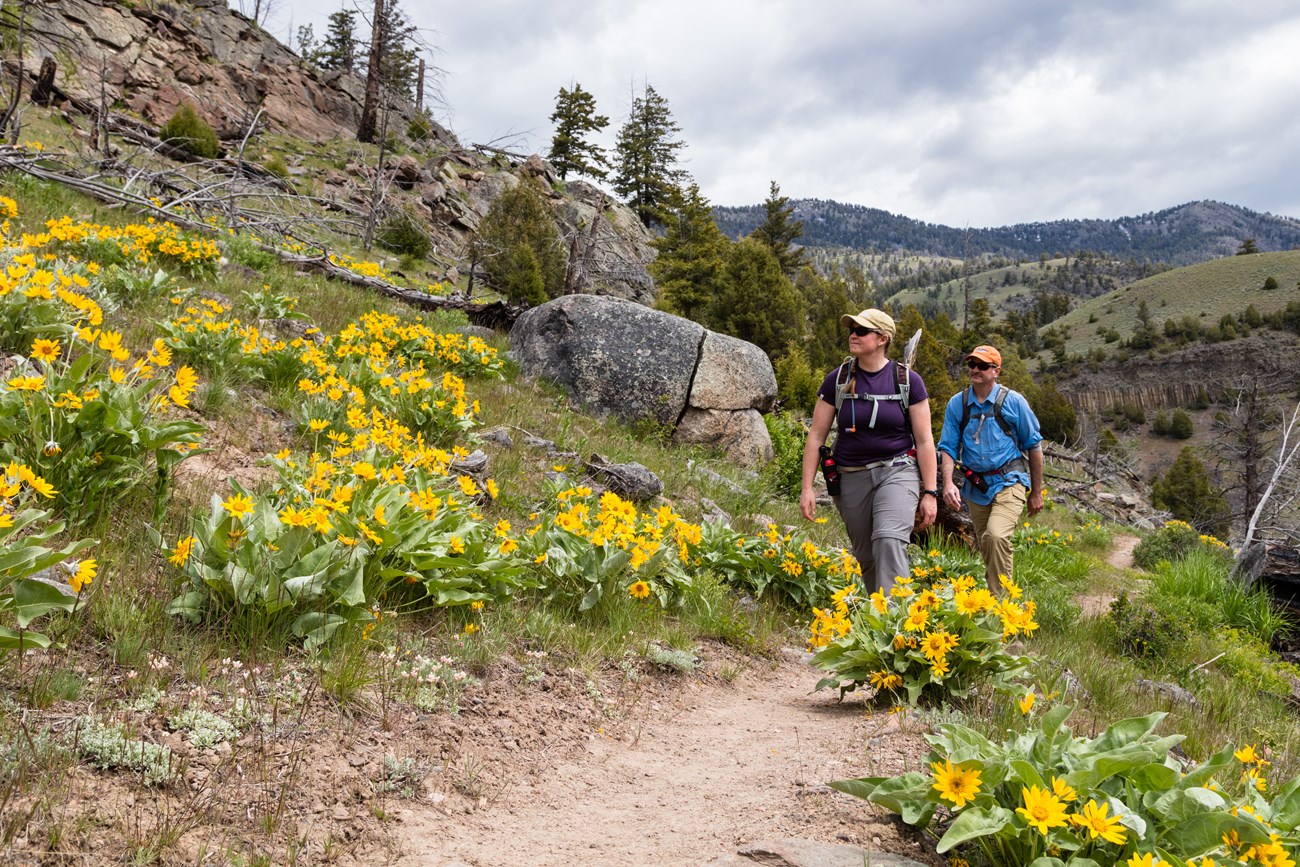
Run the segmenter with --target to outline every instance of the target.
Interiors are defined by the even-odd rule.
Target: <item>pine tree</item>
[[[994,341],[994,324],[988,300],[984,298],[977,298],[972,300],[969,309],[969,319],[961,340],[963,350],[968,351],[978,345]]]
[[[355,22],[356,12],[352,10],[339,10],[329,16],[327,33],[316,55],[316,61],[322,68],[330,70],[339,70],[350,73],[355,72],[356,48],[357,43]]]
[[[912,367],[925,383],[930,402],[932,427],[937,440],[942,427],[943,409],[947,401],[958,389],[947,372],[946,353],[931,331],[917,308],[909,304],[896,318],[896,335],[890,346],[890,356],[897,361],[903,361],[903,347],[919,328],[923,331]]]
[[[710,302],[721,289],[729,250],[731,243],[714,222],[711,204],[701,193],[697,184],[692,183],[684,192],[680,204],[665,219],[665,234],[651,242],[658,254],[648,267],[659,291],[657,303],[659,309],[703,323],[706,319]]]
[[[412,97],[418,58],[413,42],[418,31],[398,5],[397,0],[374,0],[370,46],[367,58],[366,86],[357,137],[361,142],[375,142],[378,132],[378,117],[381,87]]]
[[[1225,537],[1230,529],[1231,510],[1222,492],[1213,486],[1207,469],[1191,445],[1182,449],[1174,463],[1163,477],[1158,477],[1152,485],[1152,497],[1155,505],[1172,513],[1174,517],[1189,522],[1201,532]]]
[[[769,247],[777,258],[785,275],[793,280],[801,268],[808,264],[805,249],[795,246],[794,242],[803,235],[803,223],[794,218],[794,207],[789,204],[789,198],[780,195],[780,188],[776,181],[771,181],[768,199],[763,203],[767,219],[751,233],[752,237]]]
[[[803,300],[807,312],[808,338],[804,354],[814,370],[824,373],[841,361],[847,353],[846,334],[840,318],[845,312],[857,312],[850,309],[847,284],[842,277],[823,277],[811,268],[804,268],[799,272],[795,285]]]
[[[776,357],[789,343],[803,341],[804,310],[797,291],[781,271],[778,260],[767,247],[747,237],[732,245],[727,258],[722,285],[710,308],[707,326],[714,330],[751,342],[763,349],[771,357]]]
[[[539,304],[563,294],[567,255],[552,213],[534,183],[527,179],[499,196],[488,210],[471,245],[472,265],[480,265],[487,282],[514,303]]]
[[[418,66],[418,52],[415,45],[418,29],[395,1],[385,5],[385,18],[382,29],[382,42],[380,70],[381,83],[392,92],[401,94],[410,99],[414,99],[414,89]]]
[[[598,133],[610,124],[607,116],[597,114],[594,96],[576,83],[571,90],[562,87],[557,96],[555,109],[549,119],[556,126],[549,158],[562,180],[566,179],[570,171],[597,179],[605,179],[611,166],[603,148],[587,139],[587,134]]]
[[[378,133],[378,120],[383,40],[382,23],[385,19],[385,0],[374,0],[370,43],[367,59],[366,83],[361,114],[358,125],[357,137],[358,141],[372,143],[376,141]]]
[[[615,191],[626,199],[644,225],[648,227],[665,219],[666,213],[681,197],[679,186],[686,174],[676,167],[677,153],[686,144],[675,137],[681,130],[672,118],[667,101],[647,84],[643,96],[634,99],[629,117],[618,133],[616,144],[617,166],[613,183]]]

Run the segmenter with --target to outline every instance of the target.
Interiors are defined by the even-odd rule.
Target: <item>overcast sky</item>
[[[944,225],[982,227],[1050,219],[1130,216],[1204,198],[1300,218],[1300,4],[1290,0],[1092,0],[608,0],[400,0],[436,52],[434,62],[445,71],[440,119],[466,143],[498,142],[521,151],[546,153],[553,130],[549,119],[559,87],[580,83],[612,120],[604,143],[610,147],[633,99],[647,81],[666,99],[686,141],[682,164],[714,204],[735,205],[762,202],[772,179],[792,198],[813,197],[864,205]],[[283,39],[292,27],[311,21],[318,36],[340,0],[283,0],[267,28]]]

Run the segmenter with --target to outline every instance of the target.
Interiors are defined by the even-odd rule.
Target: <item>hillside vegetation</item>
[[[566,690],[579,719],[557,725],[566,744],[632,710],[609,697],[645,679],[691,676],[700,654],[765,654],[801,639],[814,605],[811,639],[833,681],[877,689],[881,702],[949,707],[924,718],[937,727],[957,719],[992,736],[1083,708],[1076,729],[1164,707],[1174,712],[1161,730],[1189,732],[1188,753],[1219,768],[1225,739],[1265,749],[1279,775],[1296,766],[1284,673],[1265,647],[1281,626],[1264,596],[1223,591],[1226,563],[1211,544],[1193,592],[1177,569],[1156,585],[1099,564],[1111,531],[1058,507],[1017,535],[1016,601],[994,602],[972,589],[978,568],[969,550],[937,538],[915,553],[917,572],[883,608],[890,619],[913,616],[907,596],[925,590],[935,599],[925,646],[862,647],[868,656],[841,655],[880,624],[853,588],[855,564],[838,547],[838,522],[790,527],[795,504],[709,455],[662,448],[654,434],[578,416],[563,396],[515,378],[497,340],[464,334],[460,314],[428,316],[280,265],[232,233],[191,234],[115,211],[84,222],[96,206],[55,186],[5,176],[6,350],[24,355],[4,376],[6,513],[22,521],[5,530],[6,650],[0,658],[0,797],[17,807],[0,850],[20,858],[70,852],[134,863],[327,863],[384,857],[395,804],[426,810],[433,795],[475,808],[487,787],[509,783],[520,747],[491,720],[522,713],[548,689]],[[594,451],[658,471],[669,496],[642,506],[594,489],[583,458]],[[1115,689],[1142,677],[1175,678],[1217,711],[1207,717],[1137,687]],[[1150,595],[1109,620],[1083,618],[1075,593]],[[1249,837],[1263,827],[1214,807],[1211,815]],[[489,426],[540,445],[511,447],[477,434]],[[117,438],[107,418],[130,419],[141,440]],[[706,507],[731,513],[734,527],[699,520]],[[969,648],[952,656],[932,644],[946,634]],[[355,758],[359,742],[384,743],[374,761]],[[1133,822],[1119,854],[1146,843]],[[1201,630],[1191,635],[1166,625],[1190,616]],[[990,781],[1005,758],[978,757]],[[1098,783],[1073,780],[1088,797],[1105,797]],[[492,700],[503,689],[522,693],[510,706]],[[486,470],[468,459],[473,447],[487,454]],[[166,804],[182,791],[197,793],[177,808]]]
[[[803,422],[790,415],[768,420],[777,458],[750,474],[714,452],[671,447],[663,425],[587,417],[555,387],[520,376],[493,317],[507,291],[538,301],[550,290],[534,244],[557,253],[555,230],[482,251],[509,191],[527,183],[529,228],[585,225],[599,250],[637,218],[578,181],[553,185],[542,161],[394,137],[402,156],[384,177],[379,148],[335,136],[307,149],[289,133],[250,136],[246,156],[196,161],[131,124],[87,150],[84,116],[31,110],[18,143],[0,151],[0,397],[0,862],[237,865],[401,863],[418,827],[425,856],[472,812],[500,839],[510,811],[567,816],[563,797],[537,804],[535,780],[577,781],[564,796],[600,801],[614,782],[615,756],[636,752],[647,712],[682,718],[722,691],[759,687],[776,657],[798,660],[809,687],[850,700],[820,713],[823,726],[844,708],[901,734],[889,762],[874,762],[883,741],[843,738],[844,780],[783,780],[766,791],[709,793],[752,812],[755,834],[791,833],[772,819],[859,797],[933,833],[892,832],[889,843],[932,864],[974,862],[984,867],[1290,865],[1300,840],[1300,729],[1294,711],[1300,678],[1275,652],[1291,623],[1263,591],[1233,581],[1227,545],[1176,520],[1133,540],[1078,502],[1103,484],[1066,450],[1050,464],[1048,508],[1015,529],[1015,573],[986,588],[978,555],[958,535],[918,537],[892,590],[868,592],[831,504],[804,522],[789,488],[803,449]],[[676,262],[671,297],[694,306],[713,275],[746,326],[782,326],[765,347],[816,385],[800,344],[814,324],[821,351],[842,350],[841,312],[871,289],[860,275],[823,278],[805,267],[775,183],[765,239],[720,243],[697,187],[660,247],[659,267]],[[610,840],[633,862],[682,810],[671,763],[656,797],[637,799],[627,824],[555,830]],[[968,334],[902,309],[900,332],[927,326],[918,361],[937,399]],[[735,765],[752,721],[741,712],[719,715],[678,763]],[[606,267],[652,297],[639,231]],[[469,844],[468,861],[553,863],[551,846],[484,858]],[[1008,348],[1007,375],[1064,405],[1051,382],[1037,383]],[[500,283],[474,283],[478,255],[496,255]],[[644,470],[659,477],[663,494],[640,494],[627,481]],[[389,178],[405,195],[384,210],[373,195]],[[943,264],[898,258],[874,264],[920,272]],[[133,17],[166,22],[177,10],[160,3]],[[670,863],[704,863],[729,853],[702,849]],[[710,833],[705,846],[734,850],[737,840]],[[845,832],[827,822],[816,826],[828,844]]]
[[[1139,305],[1144,302],[1157,328],[1162,328],[1164,321],[1191,317],[1204,326],[1216,325],[1224,315],[1236,317],[1252,306],[1262,315],[1275,313],[1300,300],[1300,250],[1238,256],[1231,256],[1158,274],[1084,302],[1053,324],[1069,329],[1071,350],[1084,354],[1107,343],[1105,336],[1111,330],[1118,332],[1120,339],[1131,337],[1138,324]],[[1265,289],[1265,283],[1270,277],[1277,281],[1277,289]]]
[[[1193,202],[1151,213],[1108,220],[1060,220],[990,228],[956,228],[928,223],[873,208],[814,199],[800,199],[791,201],[805,228],[803,243],[812,246],[844,247],[879,253],[894,251],[968,259],[982,255],[1029,259],[1067,255],[1083,249],[1116,257],[1184,265],[1232,254],[1245,238],[1255,238],[1261,250],[1287,250],[1300,245],[1300,220],[1290,217],[1260,214],[1243,207],[1210,201]],[[764,220],[762,205],[735,207],[714,207],[715,217],[723,231],[733,238],[748,234]]]

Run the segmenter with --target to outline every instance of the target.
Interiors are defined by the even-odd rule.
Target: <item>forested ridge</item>
[[[1252,211],[1246,208],[1208,200],[1188,203],[1154,212],[1111,220],[1059,220],[989,228],[958,228],[920,221],[875,208],[817,199],[793,199],[794,215],[804,223],[803,243],[811,247],[837,246],[881,252],[897,251],[962,258],[987,254],[1015,258],[1027,258],[1089,250],[1124,258],[1146,259],[1184,265],[1232,254],[1244,239],[1253,237],[1261,250],[1284,250],[1300,246],[1300,220]],[[733,207],[716,206],[712,213],[724,234],[736,239],[754,230],[766,217],[763,205]]]

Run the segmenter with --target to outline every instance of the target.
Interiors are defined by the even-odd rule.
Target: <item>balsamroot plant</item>
[[[990,867],[1115,867],[1211,867],[1215,865],[1291,865],[1300,837],[1300,778],[1273,790],[1266,778],[1269,762],[1250,745],[1236,750],[1231,744],[1200,764],[1182,761],[1170,752],[1184,737],[1155,733],[1165,713],[1117,721],[1095,738],[1076,738],[1064,724],[1072,709],[1061,704],[1043,714],[1037,726],[997,744],[961,724],[945,724],[926,737],[932,748],[927,771],[914,771],[892,778],[876,777],[835,781],[829,785],[898,813],[906,823],[934,830],[938,853],[956,852]]]
[[[980,684],[991,680],[996,687],[1007,688],[1028,662],[1008,652],[1007,645],[1014,637],[1037,630],[1032,600],[1019,601],[1023,591],[1008,579],[1003,582],[1008,597],[999,600],[970,574],[948,577],[939,566],[914,569],[914,576],[901,576],[889,593],[877,591],[864,600],[851,585],[836,595],[835,608],[816,609],[810,643],[818,649],[812,663],[829,674],[818,683],[817,689],[838,685],[842,695],[867,682],[878,691],[890,692],[914,705],[924,697],[937,700],[970,695]]]

